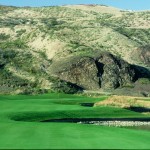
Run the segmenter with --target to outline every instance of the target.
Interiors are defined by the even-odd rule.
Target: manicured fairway
[[[78,149],[87,148],[118,149],[126,149],[124,148],[133,149],[143,149],[147,148],[150,149],[150,132],[148,131],[131,129],[123,128],[111,127],[99,126],[82,124],[68,123],[45,123],[39,122],[45,119],[56,118],[85,118],[92,117],[90,118],[99,117],[146,117],[139,113],[133,112],[128,110],[110,107],[96,107],[98,108],[80,106],[80,103],[87,103],[99,101],[105,99],[105,97],[97,98],[89,98],[70,95],[58,94],[47,94],[49,95],[29,96],[0,96],[0,149],[18,149],[42,149],[46,148],[53,149],[57,148],[62,149],[67,149],[65,148],[73,149],[80,148]],[[21,121],[14,121],[19,120]]]

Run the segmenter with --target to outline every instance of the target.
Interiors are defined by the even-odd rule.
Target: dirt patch
[[[58,40],[56,40],[42,39],[40,36],[39,38],[35,38],[37,39],[35,40],[31,43],[29,43],[29,47],[30,46],[38,51],[44,50],[48,58],[48,59],[52,59],[56,54],[57,53],[62,50],[63,50],[63,49],[65,45],[65,44]]]

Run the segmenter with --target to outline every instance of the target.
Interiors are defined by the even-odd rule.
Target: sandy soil
[[[68,5],[63,7],[68,7],[74,9],[80,9],[86,11],[93,11],[103,13],[109,13],[110,15],[110,13],[116,16],[117,17],[122,16],[122,12],[120,11],[121,10],[113,7],[102,6],[98,5],[95,6],[94,4],[94,6],[90,5]]]

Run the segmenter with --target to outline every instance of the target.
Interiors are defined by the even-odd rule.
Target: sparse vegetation
[[[130,39],[136,42],[141,45],[147,45],[148,42],[149,44],[150,37],[149,39],[150,29],[136,29],[130,28],[132,29],[128,28],[119,28],[115,30],[117,31],[125,36]]]
[[[0,19],[0,27],[8,27],[12,28],[18,25],[22,25],[27,23],[29,21],[27,19],[23,18],[11,18],[13,17],[5,19]]]
[[[0,17],[0,29],[2,32],[0,35],[0,48],[3,53],[3,56],[1,55],[0,67],[2,72],[5,70],[10,73],[16,78],[24,81],[30,85],[30,81],[37,85],[33,91],[35,94],[38,90],[46,89],[53,90],[49,83],[58,83],[48,78],[53,74],[53,65],[57,73],[61,65],[65,70],[66,63],[64,58],[67,58],[69,64],[75,62],[69,62],[72,56],[77,58],[72,61],[76,61],[79,57],[96,57],[102,52],[107,52],[116,56],[120,59],[123,59],[128,62],[133,64],[142,65],[148,67],[149,63],[148,55],[149,35],[149,26],[148,22],[149,12],[134,12],[122,11],[104,6],[96,5],[86,6],[81,5],[77,6],[67,6],[57,7],[59,6],[36,8],[26,7],[22,8],[1,6],[0,9],[1,16]],[[60,92],[69,92],[74,93],[71,90],[72,84],[64,80],[59,88],[57,84],[55,84],[55,90],[58,88]],[[132,84],[125,84],[122,88],[136,89],[136,86]],[[24,88],[27,93],[32,93],[32,89],[27,86],[28,90]],[[138,52],[134,49],[143,49],[143,53],[139,50]],[[3,57],[5,53],[11,55]],[[8,14],[4,17],[4,13]],[[110,9],[114,11],[109,11]]]

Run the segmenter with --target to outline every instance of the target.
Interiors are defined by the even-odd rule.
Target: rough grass
[[[150,108],[150,99],[148,98],[133,97],[129,96],[112,96],[107,99],[103,101],[97,102],[96,101],[95,106],[114,106],[122,108],[138,107],[141,107]]]

